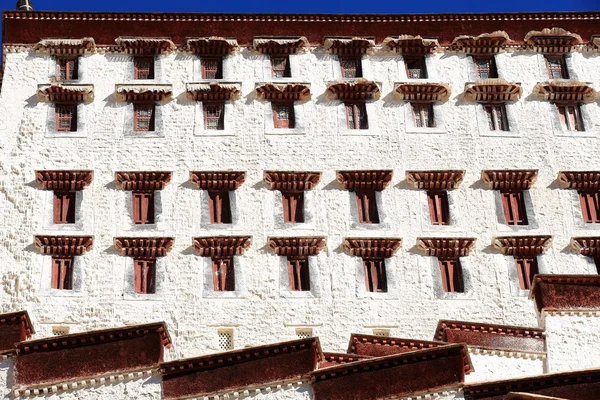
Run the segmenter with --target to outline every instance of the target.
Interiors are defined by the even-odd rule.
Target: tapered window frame
[[[440,274],[443,291],[447,293],[465,293],[465,286],[463,268],[459,257],[454,258],[439,258],[438,263],[440,270]]]
[[[566,62],[566,58],[564,54],[556,55],[555,54],[551,55],[546,54],[544,57],[548,74],[548,79],[569,79],[569,73]]]
[[[77,56],[73,57],[59,56],[56,59],[56,79],[59,81],[73,81],[79,79],[79,59]]]
[[[366,104],[365,102],[347,102],[344,103],[347,126],[347,129],[354,130],[365,130],[369,129],[369,121]]]
[[[77,132],[77,104],[73,103],[55,103],[55,109],[56,131],[59,132]]]
[[[294,102],[281,102],[273,101],[271,102],[273,117],[273,125],[275,129],[296,129],[296,117],[294,107]],[[282,118],[285,112],[283,108],[287,108],[287,118]]]
[[[133,103],[134,112],[133,117],[134,117],[133,130],[136,133],[148,133],[155,132],[156,126],[155,122],[156,114],[156,103]],[[144,112],[150,115],[142,115],[143,111]]]
[[[596,191],[578,191],[578,194],[580,202],[583,221],[590,224],[595,223],[600,223],[600,192]]]
[[[404,61],[406,73],[408,79],[428,79],[428,73],[426,65],[425,56],[404,56]]]
[[[500,194],[505,221],[507,225],[518,226],[525,226],[529,224],[527,213],[525,198],[525,194],[523,190],[502,190]]]
[[[291,70],[290,59],[289,55],[273,55],[269,57],[269,60],[271,68],[272,78],[276,79],[287,78],[292,78]]]
[[[76,191],[54,191],[53,196],[53,223],[62,225],[67,224],[74,224],[76,221]]]
[[[290,291],[306,292],[311,290],[310,277],[310,265],[308,257],[297,256],[299,257],[287,257],[287,265]]]
[[[581,132],[585,131],[585,128],[582,117],[580,104],[578,103],[571,104],[567,103],[557,103],[555,104],[561,125],[564,130],[572,132]]]
[[[134,80],[151,80],[155,79],[156,60],[154,56],[134,56],[133,62],[134,70]]]
[[[506,132],[510,131],[510,128],[505,103],[484,103],[482,105],[487,121],[489,130],[496,132]]]
[[[52,256],[52,271],[51,288],[59,290],[73,290],[73,275],[74,257],[64,256]]]
[[[204,131],[221,131],[225,129],[225,106],[224,102],[203,102],[202,106],[203,110],[204,124]]]
[[[223,56],[200,56],[201,70],[201,76],[203,80],[223,79]]]
[[[305,195],[304,191],[281,191],[283,212],[284,223],[305,223]]]
[[[236,289],[235,276],[234,257],[211,258],[211,265],[213,281],[213,291],[218,292],[234,292]]]
[[[388,277],[385,258],[363,258],[362,262],[364,270],[365,286],[366,291],[372,293],[388,293]]]
[[[135,190],[131,192],[132,210],[132,222],[136,225],[152,225],[156,223],[155,200],[155,191]]]
[[[215,190],[217,191],[210,190],[208,193],[209,211],[211,224],[232,224],[232,214],[230,192],[225,190]]]
[[[134,258],[134,291],[138,294],[156,294],[156,266],[157,262],[156,258],[151,258]]]
[[[496,64],[494,55],[489,56],[472,56],[474,68],[478,79],[494,79],[499,78]]]
[[[539,273],[539,266],[538,261],[536,256],[528,257],[520,256],[515,258],[516,271],[519,283],[520,289],[523,290],[530,290],[533,283],[533,277]]]
[[[434,112],[433,103],[429,102],[427,103],[415,102],[411,102],[410,104],[413,117],[414,125],[417,128],[436,128]]]
[[[354,193],[356,200],[358,219],[359,224],[379,224],[380,222],[379,208],[377,202],[377,195],[375,190],[357,190],[359,191],[354,191]]]
[[[360,56],[339,56],[340,72],[342,78],[344,79],[363,78],[362,57]]]
[[[436,190],[434,191],[427,191],[427,196],[430,219],[431,224],[436,225],[450,225],[450,221],[449,198],[448,191],[444,190]]]

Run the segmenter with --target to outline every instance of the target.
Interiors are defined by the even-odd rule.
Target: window
[[[222,62],[222,57],[201,57],[202,79],[223,79]]]
[[[295,119],[293,103],[281,103],[273,102],[272,105],[273,113],[274,127],[278,129],[293,129],[295,126]]]
[[[307,257],[293,258],[287,257],[288,272],[290,285],[290,291],[310,291],[309,261]]]
[[[425,57],[406,57],[405,62],[407,77],[410,79],[427,79],[427,74],[425,62]]]
[[[427,192],[431,223],[434,225],[449,225],[449,210],[448,195],[447,191],[437,191],[433,192]]]
[[[282,192],[283,214],[285,223],[304,223],[304,192]]]
[[[528,223],[523,192],[521,191],[514,192],[502,192],[500,193],[502,201],[505,219],[508,225],[527,225]]]
[[[56,326],[52,327],[52,332],[53,336],[63,336],[69,334],[70,329],[68,328],[70,327],[60,326]]]
[[[155,104],[134,104],[134,132],[150,132],[154,131],[155,127]]]
[[[134,224],[154,224],[155,220],[154,201],[154,191],[147,191],[143,192],[139,191],[133,191],[132,194],[132,215]]]
[[[291,77],[290,63],[289,56],[275,56],[270,58],[271,65],[272,71],[272,78],[284,78]]]
[[[367,114],[366,107],[365,103],[356,103],[348,104],[344,104],[346,109],[347,129],[368,129],[368,119]]]
[[[435,127],[434,115],[433,110],[433,103],[411,103],[413,114],[415,127],[421,128],[428,127]]]
[[[361,57],[344,57],[340,56],[339,60],[340,62],[341,74],[343,78],[354,78],[363,77],[362,72]]]
[[[358,216],[359,223],[364,223],[368,224],[379,223],[379,219],[378,210],[376,199],[376,191],[360,191],[355,193],[357,202],[357,206]]]
[[[136,56],[134,59],[134,79],[139,80],[145,80],[154,79],[155,66],[154,57],[149,57]]]
[[[229,191],[208,191],[209,200],[210,220],[211,224],[232,224],[232,218]]]
[[[489,57],[473,57],[476,72],[478,79],[487,79],[498,78],[498,75],[495,63],[495,60],[493,56]]]
[[[372,292],[387,292],[387,278],[385,264],[384,259],[363,259],[363,263],[365,272],[365,279],[366,287],[367,291]]]
[[[520,257],[515,259],[517,271],[520,287],[523,290],[529,290],[533,282],[533,278],[538,272],[538,266],[536,257]]]
[[[483,106],[488,119],[489,127],[490,131],[509,131],[508,123],[505,106],[504,104],[489,104]]]
[[[220,258],[212,260],[213,278],[213,285],[214,291],[235,291],[235,279],[233,262],[233,258]]]
[[[58,57],[56,67],[56,80],[61,81],[78,80],[78,58]]]
[[[53,289],[70,290],[72,289],[73,265],[73,257],[52,257],[52,277],[51,286]]]
[[[75,223],[75,212],[76,196],[76,192],[54,192],[53,207],[53,224],[70,224]]]
[[[554,56],[550,56],[546,55],[545,58],[547,67],[548,75],[550,79],[567,79],[569,78],[564,55]]]
[[[203,103],[204,119],[204,126],[205,130],[224,130],[224,103]]]
[[[373,334],[374,336],[383,337],[389,337],[390,335],[390,330],[388,329],[373,329]]]
[[[234,350],[233,331],[232,329],[223,329],[218,331],[219,347],[221,350],[225,351]]]
[[[594,261],[596,268],[598,274],[600,274],[600,257],[596,257],[595,256]]]
[[[77,131],[77,109],[75,104],[55,104],[56,126],[56,132],[73,132]]]
[[[556,104],[559,115],[559,119],[564,130],[571,131],[584,131],[583,120],[582,122],[580,107],[578,104],[566,105],[560,105]]]
[[[313,330],[310,328],[296,328],[296,334],[299,340],[300,339],[305,339],[313,337]]]
[[[579,194],[583,218],[586,223],[600,223],[600,192],[585,192],[581,191]]]
[[[156,259],[134,259],[134,278],[135,292],[139,294],[151,294],[155,293],[155,274]]]
[[[441,277],[442,285],[444,292],[464,292],[464,285],[463,280],[462,267],[459,258],[452,259],[438,259],[439,264]]]

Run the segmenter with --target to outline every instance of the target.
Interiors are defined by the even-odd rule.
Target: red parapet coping
[[[434,348],[447,345],[443,342],[429,341],[414,339],[409,339],[360,334],[352,334],[350,340],[347,352],[363,356],[380,357],[395,354],[400,354],[414,351]]]
[[[530,293],[530,298],[535,301],[536,308],[539,313],[546,311],[600,311],[600,275],[555,275],[538,275],[534,278],[532,287]]]
[[[0,355],[11,354],[16,352],[15,344],[24,341],[32,336],[35,332],[27,311],[19,311],[0,314]]]

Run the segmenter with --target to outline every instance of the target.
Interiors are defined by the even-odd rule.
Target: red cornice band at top
[[[461,35],[475,35],[497,31],[505,31],[516,44],[522,44],[528,32],[548,28],[557,27],[579,34],[586,43],[593,35],[600,35],[599,23],[600,12],[552,13],[445,14],[380,15],[376,14],[365,15],[283,14],[212,14],[190,13],[112,13],[35,11],[31,12],[5,11],[3,15],[3,44],[33,44],[46,37],[93,37],[98,45],[115,45],[115,39],[120,36],[169,37],[178,47],[186,43],[186,38],[218,36],[229,37],[233,31],[240,46],[250,46],[255,36],[305,36],[311,44],[321,45],[325,37],[333,36],[362,37],[373,37],[378,45],[387,37],[408,34],[431,38],[437,38],[442,46],[450,46],[455,38]]]

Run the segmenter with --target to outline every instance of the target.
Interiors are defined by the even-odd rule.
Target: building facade
[[[44,388],[60,398],[153,398],[230,398],[231,393],[263,399],[334,399],[345,384],[357,399],[398,398],[434,393],[443,400],[472,395],[464,384],[600,367],[589,343],[596,339],[600,261],[600,161],[597,156],[600,131],[600,14],[594,13],[431,15],[239,15],[76,13],[5,11],[3,18],[3,76],[0,97],[0,162],[1,312],[27,311],[29,316],[9,319],[36,329],[25,329],[43,348],[61,346],[54,336],[75,335],[72,343],[89,343],[93,330],[117,329],[116,337],[141,335],[139,347],[155,349],[141,364],[92,369],[83,381],[67,370],[44,378],[37,346],[23,340],[5,361],[7,396],[44,394]],[[379,343],[374,337],[410,338],[415,342],[399,348],[422,351],[439,380],[407,392],[387,383],[365,394],[362,379],[343,369],[348,356],[364,368],[382,372],[374,378],[386,382],[388,364],[410,365],[405,354],[346,351],[346,342],[352,340]],[[232,361],[232,371],[249,379],[234,384],[197,386],[198,365],[227,362],[217,354],[232,350],[246,356],[256,346],[270,354],[293,352],[293,358],[240,366]],[[563,305],[548,309],[543,299],[561,297],[538,283],[541,299],[529,299],[535,275],[579,276]],[[443,321],[453,321],[456,331],[481,331],[498,336],[517,336],[516,345],[444,336]],[[270,363],[288,368],[257,378],[249,370],[267,368]],[[314,368],[326,359],[342,370],[321,375]],[[124,381],[108,387],[89,382],[93,376]],[[71,359],[64,348],[65,362],[76,364],[87,352]],[[553,313],[556,309],[571,311],[570,319]],[[456,328],[456,321],[472,321],[469,328]],[[222,370],[206,380],[223,382]],[[404,377],[419,371],[417,367],[397,373]],[[109,348],[91,351],[89,358],[98,357]]]

